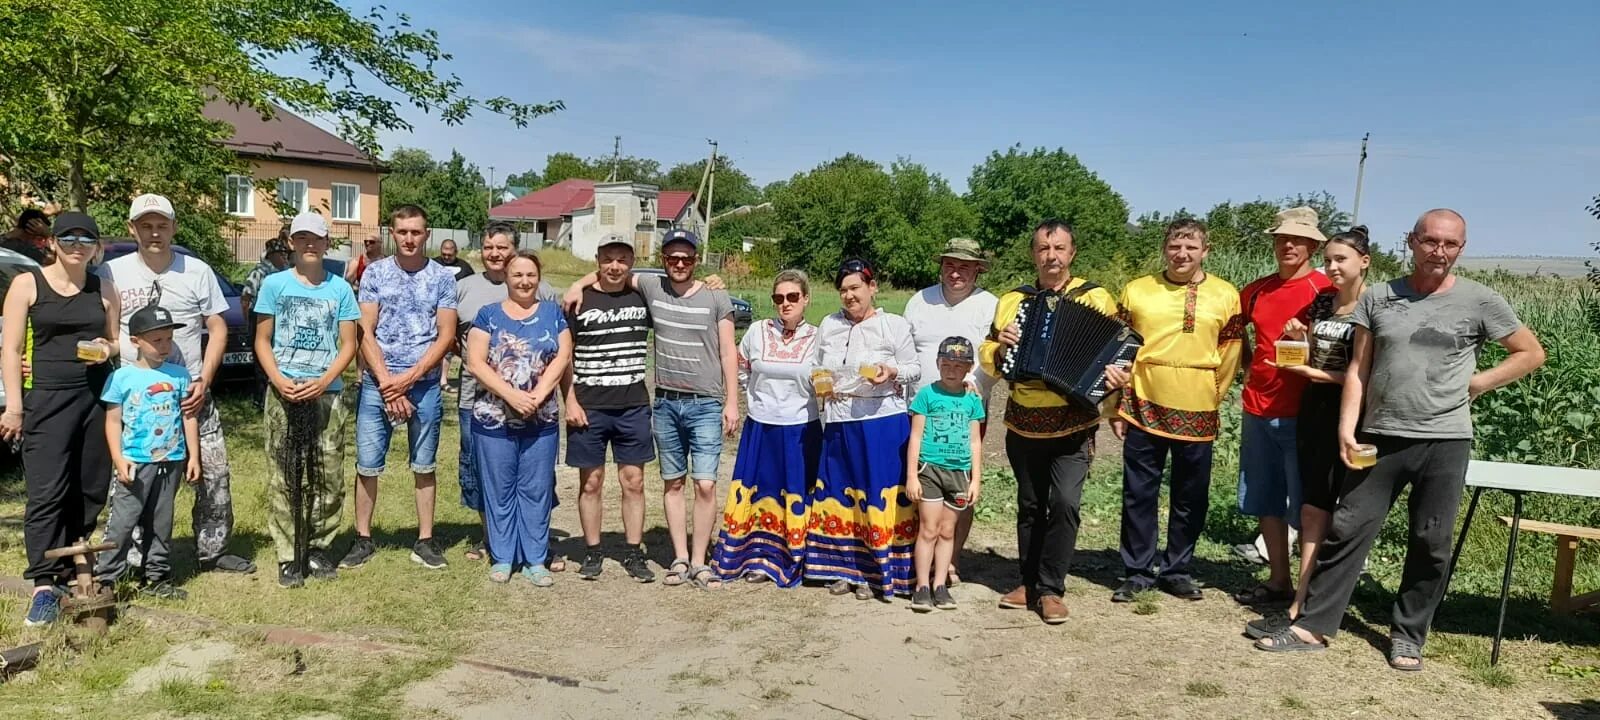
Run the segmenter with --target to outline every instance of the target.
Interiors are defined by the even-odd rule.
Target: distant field
[[[1563,277],[1584,277],[1588,271],[1586,263],[1590,258],[1578,257],[1462,257],[1458,262],[1459,266],[1474,270],[1487,270],[1500,269],[1519,274],[1536,274]]]

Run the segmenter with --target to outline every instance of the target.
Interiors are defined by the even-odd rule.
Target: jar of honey
[[[859,366],[858,371],[859,375],[867,381],[871,381],[877,378],[882,369],[876,364],[863,363]]]
[[[86,362],[96,363],[103,362],[109,359],[109,350],[103,342],[91,341],[79,341],[76,346],[76,358]]]
[[[811,373],[811,377],[815,393],[820,398],[825,398],[831,396],[834,391],[834,380],[832,371],[822,368],[814,368]]]
[[[1306,341],[1288,340],[1280,340],[1275,343],[1276,357],[1276,364],[1281,367],[1298,366],[1307,364],[1309,352],[1309,345]]]
[[[1358,469],[1363,469],[1375,466],[1377,459],[1377,449],[1374,445],[1368,444],[1360,444],[1356,446],[1351,458],[1351,462],[1352,466]]]

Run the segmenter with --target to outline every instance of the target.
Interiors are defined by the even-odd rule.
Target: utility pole
[[[491,211],[494,206],[495,186],[495,166],[488,166],[490,172],[488,192],[489,194],[489,204],[488,206]]]
[[[707,183],[706,206],[706,221],[704,229],[704,241],[709,243],[713,206],[716,166],[718,151],[718,141],[707,139],[711,147],[711,152],[706,171]]]
[[[620,162],[620,134],[614,137],[614,147],[611,173],[608,177],[608,182],[613,182],[617,181],[618,177]]]
[[[1358,224],[1364,174],[1364,166],[1368,155],[1367,150],[1370,133],[1366,133],[1363,138],[1358,166],[1358,174],[1355,189],[1355,196],[1351,221],[1352,225]]]

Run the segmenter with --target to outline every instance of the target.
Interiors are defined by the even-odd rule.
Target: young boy
[[[266,276],[254,309],[261,319],[255,334],[255,353],[271,385],[265,396],[266,446],[268,457],[268,522],[279,565],[279,585],[285,588],[302,587],[307,573],[318,579],[336,578],[335,562],[326,554],[339,528],[342,505],[346,406],[340,402],[341,376],[357,354],[357,323],[361,314],[354,291],[342,277],[327,275],[322,260],[328,248],[328,225],[321,215],[305,211],[293,219],[290,229],[290,269]]]
[[[182,411],[181,403],[189,391],[190,375],[186,367],[167,362],[173,344],[173,330],[184,326],[174,321],[169,311],[152,303],[131,314],[127,326],[137,353],[112,374],[100,398],[106,404],[106,434],[118,484],[113,486],[105,539],[117,545],[99,554],[95,575],[100,584],[112,585],[126,572],[134,529],[140,528],[144,576],[141,592],[157,597],[181,600],[188,594],[172,585],[168,558],[173,522],[173,505],[180,479],[194,485],[201,478],[198,419]]]
[[[974,367],[975,353],[971,342],[957,335],[943,340],[937,350],[938,381],[922,387],[911,404],[912,424],[908,447],[906,488],[908,496],[919,506],[920,530],[913,554],[917,580],[911,608],[918,612],[957,608],[945,584],[954,551],[954,535],[958,514],[968,511],[977,502],[981,483],[981,447],[980,424],[986,417],[981,396],[967,390],[964,380]]]

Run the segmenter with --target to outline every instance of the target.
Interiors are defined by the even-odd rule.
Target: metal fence
[[[278,236],[279,226],[265,223],[253,223],[225,231],[235,262],[253,263],[260,259],[267,242]],[[388,227],[338,223],[330,226],[331,254],[337,256],[347,256],[359,251],[362,241],[369,236],[376,235],[384,241],[386,247],[392,251]],[[437,255],[440,247],[445,240],[454,240],[461,252],[481,246],[481,235],[464,229],[432,228],[427,249],[428,255]],[[544,247],[544,234],[525,232],[519,234],[519,249],[539,250]]]

